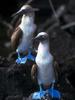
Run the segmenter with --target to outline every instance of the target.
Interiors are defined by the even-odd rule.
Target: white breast
[[[40,51],[42,50],[38,51],[38,53],[36,59],[36,63],[38,66],[38,74],[37,79],[38,77],[38,83],[41,84],[48,84],[52,83],[55,79],[55,75],[53,65],[53,57],[48,51],[46,52],[41,51],[43,52]],[[45,50],[44,47],[43,49]],[[41,53],[40,54],[40,52],[41,52]]]
[[[28,18],[23,21],[22,19],[22,22],[19,27],[20,27],[23,32],[22,40],[19,46],[18,47],[19,52],[20,51],[24,51],[24,50],[32,47],[32,41],[33,33],[35,32],[36,26],[33,22],[34,21],[32,21]]]

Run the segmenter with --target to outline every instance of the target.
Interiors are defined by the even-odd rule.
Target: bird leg
[[[32,53],[31,49],[28,49],[28,53],[26,50],[26,55],[23,57],[22,58],[18,50],[18,49],[16,51],[18,55],[18,57],[16,61],[17,64],[25,64],[27,60],[35,61],[35,57],[36,56],[32,55]]]
[[[16,50],[18,55],[18,59],[17,57],[16,62],[18,64],[25,64],[27,60],[27,56],[23,57],[21,57],[19,52],[20,51]]]
[[[34,61],[35,61],[35,57],[36,56],[32,55],[32,52],[29,48],[28,53],[27,59]]]

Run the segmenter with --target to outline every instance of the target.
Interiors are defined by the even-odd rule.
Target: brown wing
[[[13,18],[10,23],[12,27],[9,27],[7,31],[7,34],[9,38],[11,37],[16,27],[18,27],[18,26],[21,22],[21,17],[20,16],[17,16],[13,17]]]
[[[23,33],[22,32],[22,31],[18,26],[15,31],[13,33],[11,37],[11,47],[16,50],[16,49],[20,42],[22,38]]]
[[[31,72],[31,77],[33,81],[36,81],[37,79],[37,65],[35,63],[32,67]]]

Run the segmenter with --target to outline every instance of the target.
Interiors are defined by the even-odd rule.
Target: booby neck
[[[49,50],[50,52],[49,47],[49,42],[47,41],[42,41],[44,42],[40,42],[38,48],[38,55],[42,55],[43,56],[49,54]]]
[[[34,17],[32,16],[27,16],[23,15],[21,20],[21,24],[19,26],[23,32],[26,28],[27,26],[29,28],[34,26]]]

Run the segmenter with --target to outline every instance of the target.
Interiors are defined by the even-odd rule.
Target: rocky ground
[[[15,63],[15,60],[8,57],[7,58],[3,57],[0,56],[0,100],[24,100],[28,99],[26,100],[31,100],[31,97],[33,92],[38,90],[38,86],[37,83],[34,83],[31,78],[30,71],[31,73],[31,68],[34,62],[28,61],[27,62],[27,63],[22,65],[18,64]],[[74,80],[75,70],[74,66],[75,62],[73,62],[73,60],[75,61],[75,59],[71,59],[69,62],[69,64],[65,63],[64,64],[60,64],[60,70],[58,82],[57,81],[56,88],[62,93],[62,97],[63,99],[61,100],[74,100],[75,98],[75,87]]]

